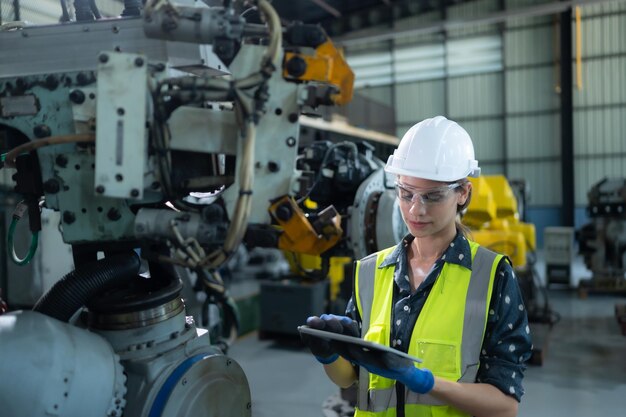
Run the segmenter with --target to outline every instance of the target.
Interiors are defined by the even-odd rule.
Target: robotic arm
[[[175,5],[167,1],[148,1],[142,17],[24,28],[1,32],[0,67],[0,141],[5,169],[14,169],[15,193],[22,195],[34,238],[38,235],[41,206],[60,212],[63,240],[71,245],[76,269],[62,278],[35,305],[33,311],[18,311],[0,315],[0,400],[9,416],[140,416],[251,415],[250,392],[244,373],[186,313],[178,268],[194,269],[205,288],[226,298],[218,270],[239,245],[252,224],[270,224],[269,205],[281,197],[298,193],[297,171],[298,117],[302,106],[345,101],[351,94],[350,71],[339,55],[329,52],[330,43],[318,27],[282,29],[278,16],[267,0],[257,1],[264,24],[249,24],[230,7],[209,8]],[[338,63],[332,78],[323,75],[300,77],[284,76],[286,49],[305,57],[315,46],[298,44],[304,30],[324,40],[324,55]]]

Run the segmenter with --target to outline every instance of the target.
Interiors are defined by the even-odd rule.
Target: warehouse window
[[[348,62],[355,73],[355,87],[390,85],[390,84],[425,80],[439,79],[448,77],[501,71],[503,67],[502,60],[501,37],[497,35],[490,35],[477,37],[447,40],[445,44],[441,43],[397,48],[392,51],[388,51],[347,56]]]

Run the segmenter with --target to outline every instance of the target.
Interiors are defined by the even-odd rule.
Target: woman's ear
[[[468,181],[460,187],[463,189],[458,193],[458,197],[457,202],[459,206],[465,206],[471,194],[472,187],[472,183]]]

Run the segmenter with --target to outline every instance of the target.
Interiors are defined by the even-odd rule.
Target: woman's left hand
[[[408,388],[412,391],[423,394],[427,393],[432,390],[434,383],[434,377],[431,371],[426,369],[417,368],[411,360],[401,357],[389,352],[384,352],[372,350],[365,350],[358,346],[344,344],[340,342],[330,342],[339,352],[344,357],[359,366],[365,368],[368,372],[403,383]],[[344,346],[339,347],[340,344]]]

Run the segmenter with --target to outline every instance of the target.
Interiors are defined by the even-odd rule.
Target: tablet
[[[421,364],[422,360],[401,351],[373,342],[364,340],[359,338],[312,328],[308,326],[298,326],[298,332],[328,340],[333,340],[350,343],[358,346],[365,351],[376,351],[390,353]]]

